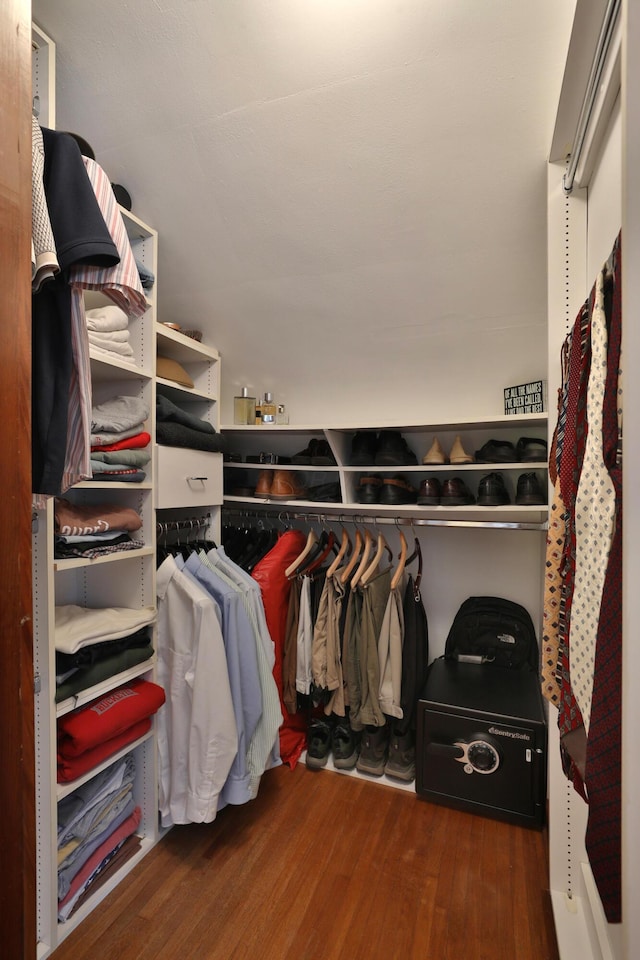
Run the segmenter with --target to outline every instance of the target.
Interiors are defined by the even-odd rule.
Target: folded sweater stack
[[[149,415],[149,407],[140,398],[128,396],[116,396],[92,408],[91,441],[91,466],[94,479],[102,481],[140,482],[146,478],[144,468],[151,458],[150,447],[151,435],[142,428]]]
[[[151,716],[166,702],[163,688],[152,682],[137,678],[109,692],[99,699],[59,718],[57,725],[58,782],[69,782],[86,773],[125,746],[142,736],[151,728]]]

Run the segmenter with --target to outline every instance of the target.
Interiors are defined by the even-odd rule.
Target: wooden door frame
[[[30,412],[31,408],[31,277],[30,273],[31,201],[31,0],[5,0],[0,6],[0,126],[3,142],[0,152],[0,330],[0,477],[3,485],[0,500],[0,529],[3,533],[0,554],[0,811],[0,939],[2,956],[32,960],[36,955],[36,838],[34,765],[31,492]]]

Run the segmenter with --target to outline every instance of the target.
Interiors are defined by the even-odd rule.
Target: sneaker
[[[334,766],[338,769],[351,770],[356,766],[359,750],[359,736],[352,730],[348,721],[344,720],[337,723],[332,732],[332,749]]]
[[[383,776],[388,753],[389,737],[389,730],[386,724],[381,727],[367,725],[364,730],[362,736],[360,752],[356,765],[357,770],[374,776]]]
[[[385,775],[408,783],[415,779],[415,749],[413,732],[410,731],[402,735],[395,733],[391,734],[389,745],[388,759],[384,768]]]
[[[309,730],[306,760],[306,766],[312,769],[321,769],[326,766],[331,747],[331,727],[328,722],[321,719],[312,719]]]

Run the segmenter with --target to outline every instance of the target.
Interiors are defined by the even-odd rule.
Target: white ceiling
[[[84,135],[112,180],[124,184],[133,197],[133,212],[159,230],[159,319],[202,328],[223,354],[225,391],[230,397],[240,384],[271,390],[305,420],[320,421],[327,404],[363,413],[371,399],[392,392],[391,413],[406,411],[421,385],[432,398],[453,382],[497,378],[499,386],[538,376],[545,361],[546,285],[546,166],[575,0],[303,0],[135,0],[97,4],[76,0],[33,0],[33,17],[57,43],[57,126]]]

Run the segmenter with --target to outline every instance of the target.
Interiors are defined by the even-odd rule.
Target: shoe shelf
[[[225,490],[224,505],[264,510],[268,508],[299,514],[306,511],[384,518],[404,518],[424,523],[515,526],[546,530],[548,510],[547,504],[524,505],[516,503],[519,476],[533,473],[543,492],[547,487],[547,459],[525,460],[512,459],[507,462],[478,462],[475,455],[489,442],[511,445],[515,454],[520,440],[547,441],[547,414],[518,416],[500,416],[445,423],[440,422],[399,424],[312,426],[289,425],[223,426],[229,452],[235,460],[224,460]],[[492,473],[501,478],[510,502],[496,507],[474,503],[462,506],[420,505],[415,502],[380,502],[362,503],[358,497],[358,485],[361,477],[375,475],[383,481],[400,476],[418,493],[422,481],[435,476],[441,482],[455,478],[463,480],[475,501],[481,480]],[[256,471],[292,471],[300,485],[308,487],[339,478],[341,501],[299,499],[285,500],[252,496],[247,492],[258,482]],[[287,459],[297,457],[314,442],[326,441],[335,460],[335,466],[287,463]],[[399,434],[403,445],[396,463],[376,463],[376,442],[382,443],[381,432]],[[473,463],[422,463],[436,441],[446,461],[455,444],[460,442]],[[353,464],[356,436],[372,451],[370,464]]]

